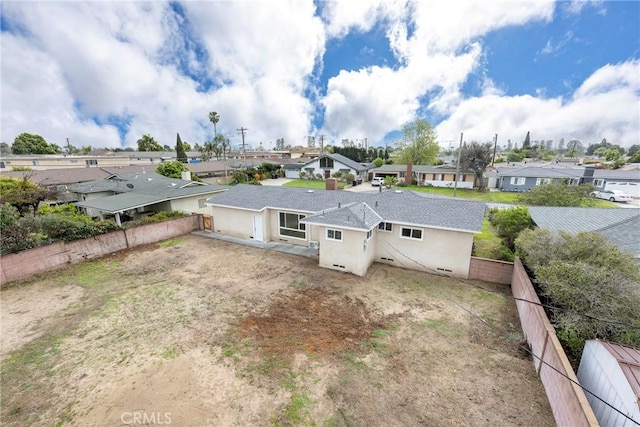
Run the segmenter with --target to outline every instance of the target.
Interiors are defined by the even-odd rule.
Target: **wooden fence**
[[[569,361],[543,308],[525,269],[520,260],[516,259],[514,263],[513,277],[511,285],[513,294],[515,298],[521,324],[526,340],[530,344],[535,368],[545,389],[557,426],[599,426],[598,422],[582,388],[578,384],[578,380]]]

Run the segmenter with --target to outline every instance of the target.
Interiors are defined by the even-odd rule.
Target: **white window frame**
[[[400,227],[400,231],[399,236],[401,239],[416,240],[422,241],[423,239],[424,234],[424,230],[420,228],[406,227]],[[413,237],[414,232],[418,231],[421,232],[420,233],[420,237],[418,239],[417,237]],[[403,233],[404,230],[410,230],[409,235],[410,236],[404,236]]]
[[[526,181],[526,177],[511,177],[510,180],[510,184],[513,185],[518,186],[525,185]]]
[[[342,230],[332,229],[327,228],[325,233],[327,241],[328,240],[343,242],[343,232]],[[339,238],[335,236],[339,235]]]
[[[596,187],[600,187],[604,185],[604,179],[594,179],[593,181],[593,185]]]
[[[372,238],[373,234],[373,230],[368,230],[366,236],[366,240],[370,240]]]
[[[552,180],[551,178],[537,178],[536,181],[536,186],[551,184]]]
[[[279,236],[284,237],[297,239],[302,240],[306,240],[307,236],[306,229],[306,224],[299,222],[307,216],[304,214],[300,214],[295,212],[291,212],[279,211],[278,218],[278,228]],[[286,215],[297,215],[298,228],[287,227],[286,220]],[[291,231],[292,233],[301,232],[305,235],[302,238],[294,235],[281,233],[283,230],[287,231]],[[285,220],[285,224],[282,224],[282,215],[284,215]]]
[[[382,222],[378,224],[378,230],[385,232],[392,232],[393,230],[393,224],[388,222]],[[387,228],[388,225],[388,230]]]

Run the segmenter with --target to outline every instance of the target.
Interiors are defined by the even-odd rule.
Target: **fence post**
[[[549,332],[547,329],[546,332],[545,339],[540,357],[539,364],[537,371],[538,376],[540,376],[540,372],[542,368],[547,345],[549,340]]]

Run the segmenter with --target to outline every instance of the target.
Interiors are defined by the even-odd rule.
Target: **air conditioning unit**
[[[309,248],[316,249],[320,248],[319,247],[319,242],[317,241],[309,241]]]

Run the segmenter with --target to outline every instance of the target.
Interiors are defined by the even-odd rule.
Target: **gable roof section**
[[[484,202],[438,197],[426,197],[410,191],[386,191],[374,193],[361,193],[345,191],[313,190],[298,188],[267,186],[238,185],[206,202],[212,206],[227,207],[259,211],[269,208],[318,214],[322,210],[337,208],[338,204],[345,206],[351,203],[363,202],[383,219],[383,221],[476,233],[481,231],[486,206]]]
[[[300,222],[324,225],[330,225],[339,227],[352,228],[367,231],[377,226],[383,220],[380,216],[364,202],[355,202],[345,206],[324,210],[314,215],[305,218]]]
[[[315,159],[313,159],[299,166],[302,168],[315,161],[321,158],[330,158],[337,162],[341,163],[346,166],[350,168],[359,172],[365,171],[371,169],[371,164],[364,165],[350,159],[340,154],[323,153],[322,155]]]
[[[576,169],[566,168],[558,169],[527,166],[529,167],[515,168],[498,168],[498,176],[511,177],[520,177],[543,178],[579,178],[583,176],[584,172],[584,168]]]
[[[636,209],[623,209],[560,207],[552,207],[530,206],[528,209],[533,220],[539,227],[552,231],[562,231],[574,234],[581,232],[600,232],[621,248],[634,254],[640,259],[640,211]]]
[[[81,193],[88,193],[102,191],[112,191],[119,194],[78,202],[76,206],[98,210],[103,212],[112,213],[120,212],[171,200],[200,195],[207,197],[214,193],[225,191],[229,187],[216,185],[210,185],[166,177],[156,173],[149,173],[145,174],[126,174],[112,175],[106,179],[79,184],[73,187],[73,191]]]

